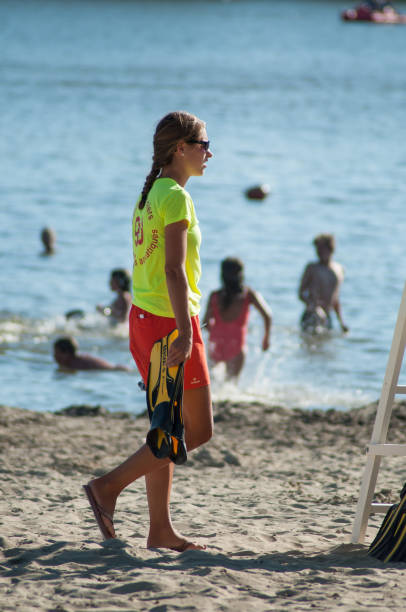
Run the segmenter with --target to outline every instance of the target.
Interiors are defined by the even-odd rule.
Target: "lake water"
[[[52,358],[52,343],[59,334],[73,333],[83,350],[131,367],[126,329],[112,329],[95,312],[95,303],[108,303],[114,298],[107,284],[112,267],[131,267],[131,218],[134,202],[151,165],[152,135],[157,120],[169,110],[186,109],[205,119],[214,155],[203,178],[192,178],[188,184],[202,227],[203,309],[209,292],[219,285],[219,260],[228,255],[240,256],[245,263],[247,284],[261,292],[273,309],[272,349],[266,354],[259,351],[262,321],[254,311],[250,316],[248,361],[237,389],[213,373],[214,398],[253,398],[289,406],[347,409],[379,397],[405,277],[406,63],[406,27],[342,23],[338,16],[348,3],[295,0],[217,2],[203,1],[176,2],[103,0],[2,0],[0,7],[0,165],[1,171],[0,250],[0,402],[41,411],[60,409],[72,403],[99,403],[111,410],[141,411],[145,407],[137,373],[83,372],[68,375],[57,371]],[[300,336],[298,322],[302,308],[296,290],[305,264],[314,258],[312,239],[319,232],[333,232],[337,242],[336,258],[347,271],[341,294],[342,310],[351,333],[343,337],[336,326],[330,337],[311,342]],[[40,229],[49,224],[57,233],[57,254],[41,258]],[[269,183],[272,194],[262,202],[247,201],[243,190],[255,183]],[[79,307],[88,313],[82,321],[65,321],[64,312]]]

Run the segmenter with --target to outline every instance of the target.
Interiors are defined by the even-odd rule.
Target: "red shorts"
[[[151,351],[154,343],[170,333],[176,326],[176,320],[173,318],[157,316],[132,304],[129,317],[129,326],[130,350],[145,384],[147,384],[148,371]],[[206,357],[205,349],[201,333],[200,325],[198,316],[191,317],[193,334],[193,340],[191,357],[185,362],[184,373],[184,389],[190,389],[210,385],[210,380]]]

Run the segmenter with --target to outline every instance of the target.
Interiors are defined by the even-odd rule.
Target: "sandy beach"
[[[104,543],[80,485],[126,458],[143,441],[148,424],[145,416],[135,418],[128,414],[81,414],[81,409],[62,414],[38,413],[7,407],[0,408],[1,482],[1,506],[0,609],[6,611],[150,610],[257,610],[402,610],[406,597],[405,564],[384,564],[366,555],[367,548],[382,520],[382,514],[370,518],[365,545],[353,545],[349,543],[362,472],[365,464],[364,448],[370,437],[375,416],[376,404],[347,412],[291,410],[280,407],[252,404],[220,403],[215,406],[215,436],[206,446],[190,454],[187,465],[176,468],[172,500],[173,521],[180,532],[207,545],[207,550],[178,553],[162,550],[149,550],[145,548],[148,519],[144,482],[136,482],[121,495],[114,517],[118,539]],[[405,477],[404,458],[391,458],[382,462],[375,499],[396,502]],[[398,404],[393,414],[389,440],[402,441],[406,405]]]

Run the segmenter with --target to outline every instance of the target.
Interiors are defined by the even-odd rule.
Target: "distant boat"
[[[351,9],[348,9],[342,12],[341,17],[344,21],[355,22],[367,22],[385,24],[406,24],[406,15],[398,13],[393,7],[389,6],[385,7],[381,10],[375,10],[366,3]]]

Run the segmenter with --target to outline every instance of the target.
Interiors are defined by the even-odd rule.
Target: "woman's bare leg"
[[[243,367],[245,360],[245,354],[242,350],[241,353],[226,363],[226,370],[227,378],[238,378],[239,375]]]
[[[184,394],[183,411],[185,430],[186,447],[189,452],[205,443],[212,437],[213,431],[213,419],[210,386],[208,386],[185,390]]]
[[[174,468],[174,464],[172,463],[159,470],[150,473],[145,476],[150,518],[150,525],[147,543],[147,548],[168,548],[182,552],[188,549],[200,549],[204,548],[184,538],[174,530],[171,520],[169,505]]]
[[[114,513],[117,498],[121,491],[135,480],[154,470],[160,470],[170,463],[169,458],[161,459],[157,459],[152,453],[148,446],[145,443],[140,449],[116,468],[99,478],[93,479],[89,484],[93,495],[97,503],[112,517]],[[103,519],[109,531],[114,533],[114,528],[108,518],[103,515]]]
[[[96,502],[109,514],[113,516],[117,498],[123,489],[141,476],[146,475],[146,482],[150,516],[150,528],[147,545],[151,547],[166,547],[178,549],[193,548],[201,548],[178,535],[173,529],[170,516],[169,505],[174,466],[169,459],[158,459],[153,455],[148,446],[144,444],[140,449],[116,468],[99,478],[92,480],[89,484]],[[189,452],[210,439],[213,428],[213,422],[210,390],[210,386],[184,391],[183,413],[184,417],[186,445]],[[107,517],[103,516],[103,520],[107,526],[110,532],[114,533],[114,528]]]
[[[167,465],[161,469],[145,475],[150,521],[149,535],[147,542],[147,547],[163,547],[165,542],[169,545],[175,540],[176,536],[172,526],[169,508],[170,497],[173,477],[174,463]]]
[[[172,525],[169,506],[173,475],[174,464],[169,464],[162,469],[151,472],[146,475],[146,484],[150,517],[150,528],[147,543],[147,547],[164,547],[182,551],[188,549],[205,548],[188,540],[176,532]],[[210,386],[184,391],[183,411],[185,426],[186,447],[189,451],[204,443],[212,436],[213,422],[210,391]]]

